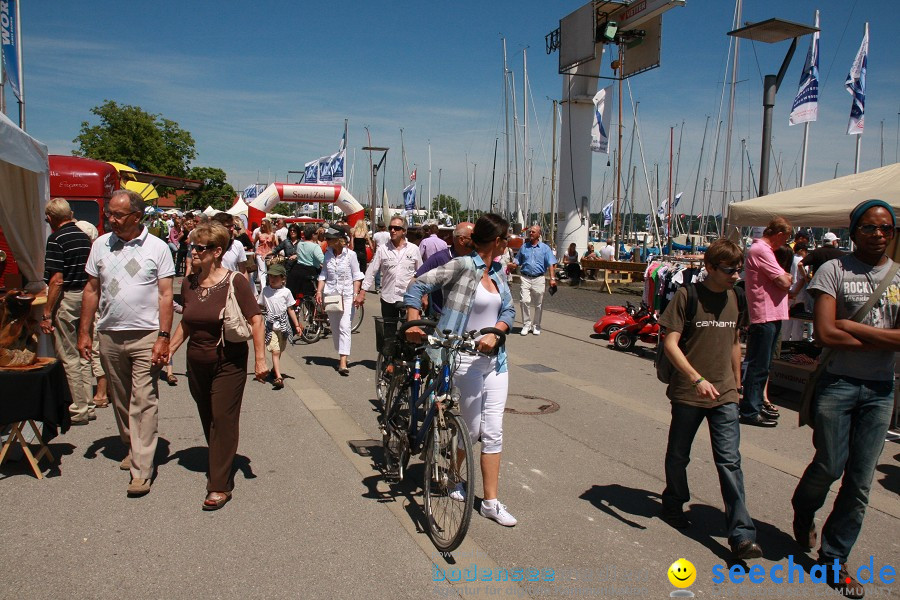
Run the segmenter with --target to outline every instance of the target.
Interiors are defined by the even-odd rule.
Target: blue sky
[[[500,137],[497,188],[503,163],[503,97],[501,36],[505,37],[522,121],[522,54],[527,47],[529,82],[529,134],[533,164],[532,206],[548,202],[552,99],[563,93],[557,53],[546,55],[543,37],[583,1],[414,2],[368,3],[353,1],[320,6],[311,3],[170,1],[137,4],[92,0],[77,2],[22,0],[27,129],[54,153],[70,153],[82,120],[91,120],[90,108],[110,99],[166,116],[194,134],[198,155],[195,165],[222,167],[236,189],[259,181],[284,181],[289,170],[302,170],[304,162],[337,151],[345,118],[349,119],[348,171],[352,169],[351,192],[364,202],[368,192],[368,156],[359,149],[368,143],[364,126],[371,132],[373,145],[390,147],[386,172],[387,190],[397,199],[401,188],[400,131],[402,127],[408,163],[417,165],[421,199],[428,193],[428,142],[432,150],[432,193],[437,195],[439,169],[442,193],[466,197],[466,166],[476,174],[475,195],[483,205],[488,197],[495,138]],[[776,17],[812,24],[814,10],[821,10],[820,119],[811,128],[809,184],[833,177],[852,173],[855,141],[845,134],[851,98],[842,86],[862,38],[864,22],[870,21],[870,51],[862,169],[878,167],[881,161],[881,123],[884,119],[884,162],[895,162],[900,101],[900,46],[896,29],[900,14],[897,3],[887,0],[744,0],[743,22]],[[676,126],[676,144],[684,121],[678,188],[692,195],[706,115],[712,116],[700,182],[710,175],[711,149],[734,7],[729,0],[687,0],[685,7],[669,10],[664,19],[662,67],[630,79],[634,100],[639,102],[640,129],[649,173],[658,164],[665,188],[669,127]],[[740,140],[746,139],[753,172],[759,174],[762,75],[777,72],[790,42],[772,45],[741,43],[730,187],[738,197]],[[803,126],[787,127],[788,115],[809,43],[803,38],[776,100],[773,144],[784,165],[781,186],[795,187]],[[597,211],[612,189],[613,175],[604,155],[594,155],[592,210]],[[647,183],[640,178],[637,208],[647,207]],[[714,188],[721,191],[722,148]],[[626,157],[632,119],[625,118]],[[606,59],[601,74],[611,74]]]

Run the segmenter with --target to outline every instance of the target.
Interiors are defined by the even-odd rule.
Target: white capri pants
[[[468,428],[473,446],[480,440],[482,444],[481,452],[487,454],[501,453],[502,449],[502,425],[504,410],[508,392],[508,372],[496,373],[496,357],[475,356],[460,354],[459,358],[460,364],[453,381],[460,394],[461,402],[461,415]]]
[[[344,309],[341,313],[335,312],[329,312],[328,316],[333,338],[335,349],[339,355],[345,355],[349,356],[351,347],[351,325],[352,319],[355,309],[352,296],[343,296]]]

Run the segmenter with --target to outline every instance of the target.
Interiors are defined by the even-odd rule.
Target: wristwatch
[[[165,331],[159,331],[158,336],[159,337],[163,338],[170,339],[170,333]]]
[[[41,321],[49,321],[52,319],[50,315],[43,315],[41,319]]]

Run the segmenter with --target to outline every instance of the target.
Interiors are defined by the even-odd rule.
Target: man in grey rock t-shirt
[[[817,271],[808,289],[816,297],[814,321],[817,340],[832,350],[833,356],[817,385],[813,410],[815,455],[799,482],[792,499],[794,511],[793,530],[795,539],[803,548],[812,549],[818,540],[813,516],[824,504],[831,483],[842,477],[842,482],[832,511],[822,529],[819,562],[827,566],[827,584],[849,598],[863,598],[863,586],[852,577],[846,563],[861,529],[875,468],[883,448],[893,409],[894,352],[900,351],[900,330],[897,322],[900,311],[900,275],[885,250],[896,232],[895,215],[890,205],[880,200],[869,200],[858,205],[851,214],[850,231],[857,248],[852,254],[828,261]],[[860,323],[852,319],[888,275],[893,281]]]

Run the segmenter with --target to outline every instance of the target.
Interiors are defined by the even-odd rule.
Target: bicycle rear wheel
[[[382,430],[385,474],[399,482],[403,480],[410,457],[409,440],[408,435],[410,414],[409,405],[410,388],[407,384],[405,373],[397,372],[392,378],[385,397],[385,406],[381,420]]]
[[[442,420],[437,414],[432,422],[426,446],[424,491],[425,511],[429,532],[433,542],[439,550],[447,552],[457,549],[467,533],[473,511],[475,471],[473,451],[467,427],[458,415],[450,411],[444,411]],[[451,494],[459,483],[465,489],[465,497],[462,501],[451,498]],[[465,457],[460,457],[461,452],[465,453]]]
[[[364,306],[359,306],[354,309],[354,311],[351,323],[351,333],[354,333],[358,331],[362,324],[364,319]]]
[[[309,344],[315,343],[321,338],[324,332],[324,323],[316,317],[317,308],[314,300],[310,299],[305,299],[301,305],[301,322],[303,329],[301,336],[304,341]]]

